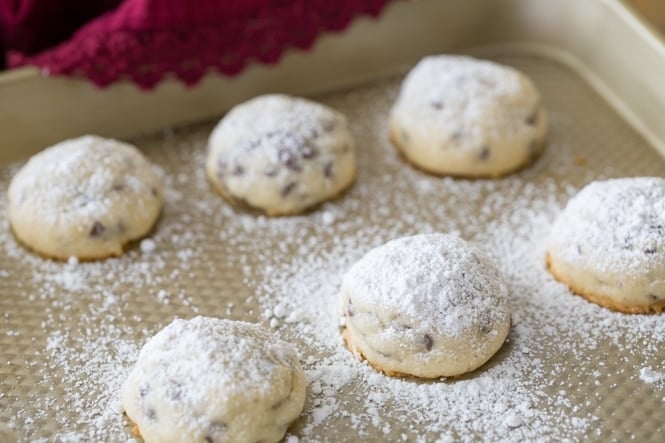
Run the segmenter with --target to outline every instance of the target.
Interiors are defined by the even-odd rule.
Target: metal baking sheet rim
[[[141,92],[130,82],[121,82],[101,91],[82,79],[42,76],[36,68],[21,68],[0,75],[0,156],[3,162],[19,160],[65,138],[87,133],[124,138],[170,126],[176,126],[218,117],[234,104],[257,94],[275,91],[306,95],[353,86],[394,72],[413,63],[426,54],[461,51],[487,56],[509,46],[551,58],[570,67],[589,82],[610,104],[660,152],[665,155],[665,127],[659,120],[665,112],[665,88],[661,85],[665,74],[665,40],[651,25],[641,18],[625,0],[558,0],[469,0],[462,3],[451,0],[423,0],[415,3],[396,1],[388,7],[379,20],[365,18],[356,21],[346,33],[323,36],[311,53],[289,52],[276,67],[252,66],[239,77],[231,79],[209,74],[196,88],[188,89],[170,78],[150,93]]]

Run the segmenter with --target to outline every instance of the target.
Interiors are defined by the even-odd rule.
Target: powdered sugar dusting
[[[68,140],[53,146],[33,157],[17,175],[9,191],[14,205],[33,205],[41,221],[52,225],[72,223],[80,219],[98,219],[110,210],[111,200],[118,197],[118,193],[111,192],[115,185],[132,192],[132,197],[139,203],[151,196],[150,183],[146,183],[146,176],[156,182],[140,155],[132,146],[112,140],[94,136],[84,136],[77,139]],[[119,171],[122,171],[122,182],[117,182]]]
[[[561,258],[573,265],[593,266],[601,273],[621,273],[642,274],[661,270],[665,264],[665,179],[658,177],[639,177],[593,182],[580,191],[568,204],[560,219],[555,224],[551,235],[552,241],[563,243],[564,247],[560,252]]]
[[[304,381],[296,350],[289,344],[276,338],[259,326],[249,323],[199,316],[188,320],[176,319],[158,333],[142,348],[135,366],[122,387],[122,402],[129,416],[142,428],[161,421],[161,432],[152,434],[153,438],[181,431],[195,440],[203,438],[217,440],[238,432],[235,422],[248,415],[261,422],[263,413],[277,413],[276,409],[288,407],[288,412],[297,416],[304,397]]]
[[[454,337],[482,322],[482,316],[493,317],[496,309],[507,311],[505,304],[507,289],[500,274],[485,257],[472,251],[466,243],[457,237],[439,234],[432,234],[397,239],[369,252],[345,274],[342,287],[352,300],[353,305],[360,305],[365,309],[387,311],[403,314],[407,319],[417,319],[419,327],[447,337]]]
[[[402,79],[396,79],[325,97],[322,101],[347,114],[359,147],[357,182],[347,195],[305,216],[272,219],[232,209],[211,191],[203,169],[209,125],[136,141],[166,173],[164,214],[151,237],[156,247],[148,253],[136,245],[122,257],[98,263],[55,263],[37,258],[16,244],[5,222],[0,227],[0,354],[7,359],[0,372],[0,419],[17,431],[20,441],[46,439],[76,441],[128,441],[132,436],[118,406],[119,389],[145,341],[176,317],[188,318],[198,314],[260,322],[297,346],[309,383],[304,413],[291,429],[286,441],[339,441],[344,438],[374,441],[491,441],[616,440],[657,441],[662,432],[663,387],[639,379],[642,367],[662,373],[662,351],[665,340],[665,316],[619,315],[584,301],[553,280],[544,266],[545,242],[552,224],[569,198],[592,179],[629,175],[661,175],[665,170],[662,160],[571,72],[545,59],[515,56],[498,60],[516,66],[535,78],[551,121],[551,136],[543,156],[528,170],[498,181],[431,178],[405,165],[385,139],[388,114]],[[507,342],[489,364],[460,379],[428,382],[385,377],[349,354],[339,335],[339,291],[344,273],[371,249],[397,237],[430,232],[454,232],[486,252],[505,275],[513,313],[513,326]],[[0,170],[0,181],[5,187],[14,168]],[[587,168],[573,162],[576,155],[586,155]],[[6,213],[6,194],[0,194],[0,212]]]
[[[464,56],[447,56],[432,56],[422,59],[407,76],[395,107],[395,112],[410,114],[414,121],[420,122],[423,131],[429,130],[433,127],[444,128],[451,138],[465,137],[474,141],[460,144],[460,148],[477,149],[478,145],[508,135],[520,134],[529,128],[525,121],[536,118],[540,99],[538,92],[529,79],[511,67],[501,66],[491,62]],[[529,124],[536,124],[535,120]]]

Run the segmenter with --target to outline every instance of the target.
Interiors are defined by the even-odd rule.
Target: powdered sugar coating
[[[490,358],[499,348],[507,336],[510,324],[510,312],[507,300],[507,288],[499,272],[489,259],[473,249],[459,237],[446,234],[429,234],[398,238],[370,251],[348,271],[343,280],[342,289],[347,340],[374,365],[389,373],[402,373],[425,377],[453,376],[476,369]]]
[[[143,236],[150,230],[157,218],[162,206],[163,185],[160,178],[152,166],[134,146],[110,139],[93,136],[84,136],[61,142],[33,156],[14,177],[9,188],[9,216],[14,232],[20,240],[30,247],[47,256],[62,259],[73,257],[92,259],[121,254],[123,246],[129,241]]]
[[[547,118],[541,107],[539,93],[529,78],[513,68],[468,57],[443,55],[426,57],[410,72],[404,82],[399,96],[391,112],[391,138],[409,161],[423,169],[435,173],[468,176],[497,176],[512,172],[539,154],[542,149],[547,130]]]
[[[208,157],[206,167],[209,177],[219,192],[231,199],[265,211],[273,215],[297,213],[337,195],[352,182],[355,176],[355,144],[344,116],[328,107],[303,99],[276,94],[257,97],[235,107],[220,122],[210,136]]]
[[[145,442],[214,442],[277,441],[282,438],[290,422],[298,416],[303,407],[305,396],[305,380],[295,347],[275,337],[259,326],[248,323],[199,316],[189,320],[177,319],[153,337],[141,350],[136,365],[123,386],[122,401],[127,414],[138,426]]]
[[[598,302],[620,310],[628,310],[632,307],[639,311],[659,310],[658,306],[665,305],[665,179],[658,177],[636,177],[591,182],[571,199],[553,226],[548,243],[549,260],[554,273],[575,290],[587,296],[604,298]]]

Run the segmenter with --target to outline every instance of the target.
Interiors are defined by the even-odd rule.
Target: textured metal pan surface
[[[21,441],[126,441],[133,436],[117,402],[118,389],[144,341],[174,318],[200,314],[260,322],[297,345],[309,380],[306,408],[288,435],[301,441],[518,441],[523,440],[662,441],[665,406],[665,316],[620,315],[589,304],[553,280],[544,268],[544,241],[554,219],[571,194],[593,179],[637,175],[665,175],[665,162],[580,76],[555,60],[509,50],[493,58],[530,74],[540,91],[551,122],[549,141],[544,155],[530,168],[500,180],[454,180],[429,176],[404,163],[387,140],[387,116],[402,75],[316,98],[348,115],[358,142],[359,178],[349,193],[303,216],[273,219],[231,208],[209,188],[203,169],[207,137],[213,122],[138,138],[134,141],[164,172],[167,188],[165,209],[149,243],[133,245],[124,257],[96,263],[61,263],[40,259],[15,243],[6,221],[6,188],[18,164],[1,166],[0,178],[0,421],[10,424]],[[510,281],[514,323],[508,343],[485,367],[461,379],[424,382],[388,378],[373,371],[345,350],[339,336],[337,292],[342,273],[370,248],[397,236],[432,231],[456,232],[490,253]]]

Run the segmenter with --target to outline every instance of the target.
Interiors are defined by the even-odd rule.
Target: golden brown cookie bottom
[[[566,285],[573,294],[580,296],[591,302],[614,311],[630,314],[658,314],[665,310],[665,300],[656,303],[644,305],[630,304],[619,303],[609,296],[593,292],[581,290],[571,282],[560,272],[554,268],[549,252],[546,257],[546,267],[556,280]]]

